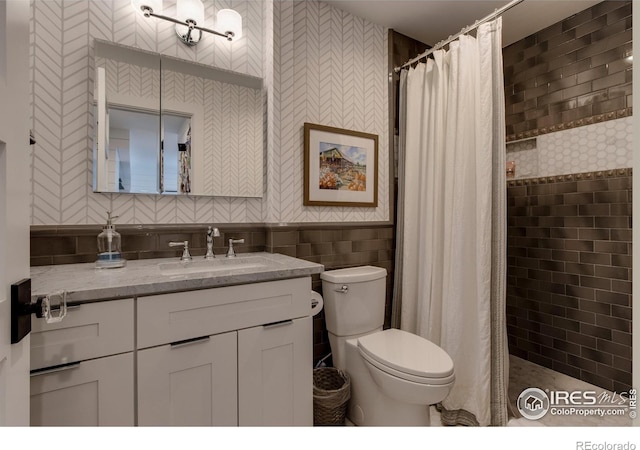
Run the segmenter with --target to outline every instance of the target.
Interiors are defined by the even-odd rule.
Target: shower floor
[[[516,412],[516,401],[521,392],[528,387],[536,387],[541,389],[574,391],[579,390],[594,390],[598,395],[604,391],[613,396],[613,393],[596,386],[514,356],[510,355],[510,365],[509,369],[510,379],[508,394],[511,405]],[[632,426],[632,421],[628,415],[620,416],[589,416],[585,417],[576,415],[562,416],[552,415],[548,413],[541,419],[534,421],[523,418],[511,418],[508,426],[597,426],[601,427],[624,426]]]
[[[612,393],[601,388],[511,355],[509,368],[510,378],[508,393],[510,404],[514,411],[517,411],[516,404],[517,398],[524,389],[531,387],[536,387],[541,389],[574,391],[579,390],[592,390],[599,394],[604,391],[612,395]],[[564,416],[557,416],[549,414],[538,420],[530,420],[523,418],[510,418],[507,426],[544,426],[555,427],[559,426],[576,427],[606,427],[631,426],[632,422],[628,415],[622,416],[608,416],[602,417],[596,416],[586,417],[574,415]],[[440,415],[432,405],[431,410],[431,426],[441,426]]]

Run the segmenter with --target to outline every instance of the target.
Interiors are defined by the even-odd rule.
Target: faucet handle
[[[229,242],[229,246],[228,250],[226,254],[226,257],[235,257],[236,255],[233,245],[234,244],[242,244],[246,241],[243,239],[235,239],[231,238],[227,241]]]
[[[188,241],[186,240],[184,241],[174,242],[170,242],[168,243],[169,247],[175,247],[182,246],[184,247],[182,256],[181,257],[181,261],[188,261],[192,260],[192,258],[189,252],[188,245]]]

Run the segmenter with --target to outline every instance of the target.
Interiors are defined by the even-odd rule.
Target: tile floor
[[[523,390],[529,387],[536,387],[541,389],[574,391],[579,390],[593,390],[598,395],[603,392],[613,395],[614,394],[601,388],[541,366],[514,356],[510,355],[510,381],[508,392],[511,407],[517,414],[516,402],[518,397]],[[507,426],[589,427],[617,427],[632,426],[632,421],[628,415],[599,417],[599,416],[586,417],[573,415],[563,416],[552,415],[549,413],[539,420],[530,420],[520,417],[511,417]],[[441,426],[440,415],[433,405],[431,409],[431,426]],[[347,420],[347,425],[353,425]]]
[[[604,392],[613,397],[613,393],[598,387],[514,356],[510,356],[510,382],[508,392],[510,402],[516,412],[516,402],[517,398],[523,390],[529,387],[536,387],[541,389],[574,391],[579,390],[594,390],[597,396]],[[524,418],[512,418],[509,423],[510,426],[533,426],[537,425],[550,426],[598,426],[602,427],[625,426],[632,426],[632,421],[627,414],[620,416],[588,416],[584,417],[575,415],[560,416],[547,413],[543,418],[536,421],[532,421]]]

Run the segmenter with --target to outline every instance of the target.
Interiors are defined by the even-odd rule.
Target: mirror
[[[261,197],[263,190],[263,105],[262,82],[259,78],[96,40],[95,45],[96,72],[94,102],[94,149],[93,184],[95,192],[104,192],[241,197]]]

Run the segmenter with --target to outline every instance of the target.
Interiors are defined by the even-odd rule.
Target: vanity
[[[96,269],[94,263],[35,267],[31,269],[33,299],[61,291],[66,291],[67,315],[60,323],[48,323],[32,315],[31,360],[31,425],[148,426],[309,426],[313,425],[311,275],[323,272],[322,265],[278,254],[264,253],[245,253],[233,258],[218,257],[211,262],[196,258],[191,262],[182,263],[177,259],[157,259],[130,261],[122,269]]]

